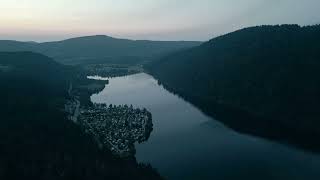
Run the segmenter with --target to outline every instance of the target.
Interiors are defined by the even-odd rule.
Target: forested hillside
[[[320,116],[319,112],[320,102],[320,25],[302,27],[295,25],[282,25],[280,26],[262,26],[243,29],[213,39],[198,47],[172,54],[156,62],[147,65],[146,69],[168,88],[178,93],[195,104],[207,113],[215,117],[229,126],[239,131],[287,141],[313,149],[320,149],[320,143],[314,138],[320,136]]]
[[[68,119],[63,111],[65,102],[68,97],[68,89],[71,82],[84,84],[88,82],[79,75],[77,71],[72,68],[61,65],[49,58],[43,55],[27,52],[19,52],[15,53],[0,53],[0,112],[1,116],[0,121],[0,179],[94,179],[160,179],[158,174],[148,166],[140,165],[133,159],[124,160],[113,156],[108,150],[100,149],[92,138],[83,132],[81,128]]]
[[[50,57],[61,63],[74,65],[83,64],[105,63],[116,64],[135,64],[152,60],[152,59],[175,51],[192,47],[199,45],[201,42],[179,41],[152,41],[120,39],[114,38],[107,36],[100,35],[96,36],[91,36],[68,39],[62,41],[39,43],[11,41],[0,41],[0,51],[31,51],[40,53]]]

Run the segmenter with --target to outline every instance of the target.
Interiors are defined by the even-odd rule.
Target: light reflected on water
[[[136,145],[137,152],[136,157],[138,161],[142,162],[149,163],[161,173],[165,177],[172,179],[266,179],[320,179],[320,156],[310,154],[282,145],[251,136],[243,135],[237,133],[227,128],[217,121],[203,114],[202,112],[192,105],[158,85],[156,79],[146,74],[143,73],[134,75],[109,79],[109,83],[103,91],[98,94],[92,95],[91,99],[93,102],[119,105],[122,104],[131,104],[136,107],[145,107],[152,113],[153,117],[154,130],[151,135],[150,139],[145,143]]]

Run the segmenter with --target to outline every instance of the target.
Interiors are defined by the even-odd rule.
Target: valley
[[[1,126],[0,137],[0,179],[18,179],[20,173],[29,178],[55,179],[55,177],[83,179],[191,179],[320,179],[320,145],[317,139],[320,135],[318,106],[320,101],[319,50],[320,26],[278,25],[269,25],[245,28],[214,38],[204,43],[195,41],[154,41],[119,39],[107,36],[88,36],[52,42],[38,43],[34,42],[0,41],[0,99]]]

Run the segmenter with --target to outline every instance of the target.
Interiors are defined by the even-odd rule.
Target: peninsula
[[[130,107],[126,105],[113,106],[111,103],[108,107],[106,104],[93,104],[92,106],[82,107],[80,111],[80,115],[78,121],[79,125],[84,128],[85,132],[93,136],[95,140],[99,145],[100,148],[107,148],[113,152],[113,154],[118,155],[121,157],[130,157],[135,155],[135,149],[134,145],[136,142],[140,143],[148,139],[153,129],[152,118],[152,114],[145,109],[133,108],[132,104]]]

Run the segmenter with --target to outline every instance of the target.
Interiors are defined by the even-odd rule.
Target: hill
[[[20,52],[8,53],[0,52],[0,124],[0,179],[98,179],[160,179],[159,175],[148,166],[138,164],[134,159],[120,159],[112,155],[112,153],[106,150],[101,150],[92,138],[82,131],[83,130],[71,121],[67,119],[67,114],[63,111],[65,102],[68,97],[68,88],[70,83],[73,82],[76,88],[77,83],[86,84],[88,80],[83,80],[78,71],[73,68],[61,65],[49,58],[39,54],[28,52]]]
[[[137,40],[119,39],[101,35],[91,36],[68,39],[62,41],[39,43],[11,41],[0,41],[0,51],[31,51],[40,53],[55,59],[60,63],[73,65],[82,64],[107,63],[117,63],[134,64],[149,61],[154,58],[179,50],[196,46],[200,44],[200,42],[181,41],[155,41]]]
[[[247,28],[218,37],[192,49],[175,53],[146,66],[146,69],[168,88],[184,97],[199,107],[204,111],[233,128],[239,131],[292,143],[311,149],[320,150],[320,145],[316,138],[320,136],[319,108],[320,104],[320,47],[319,43],[320,37],[320,25],[302,27],[295,25],[282,25],[280,26],[263,26]]]

